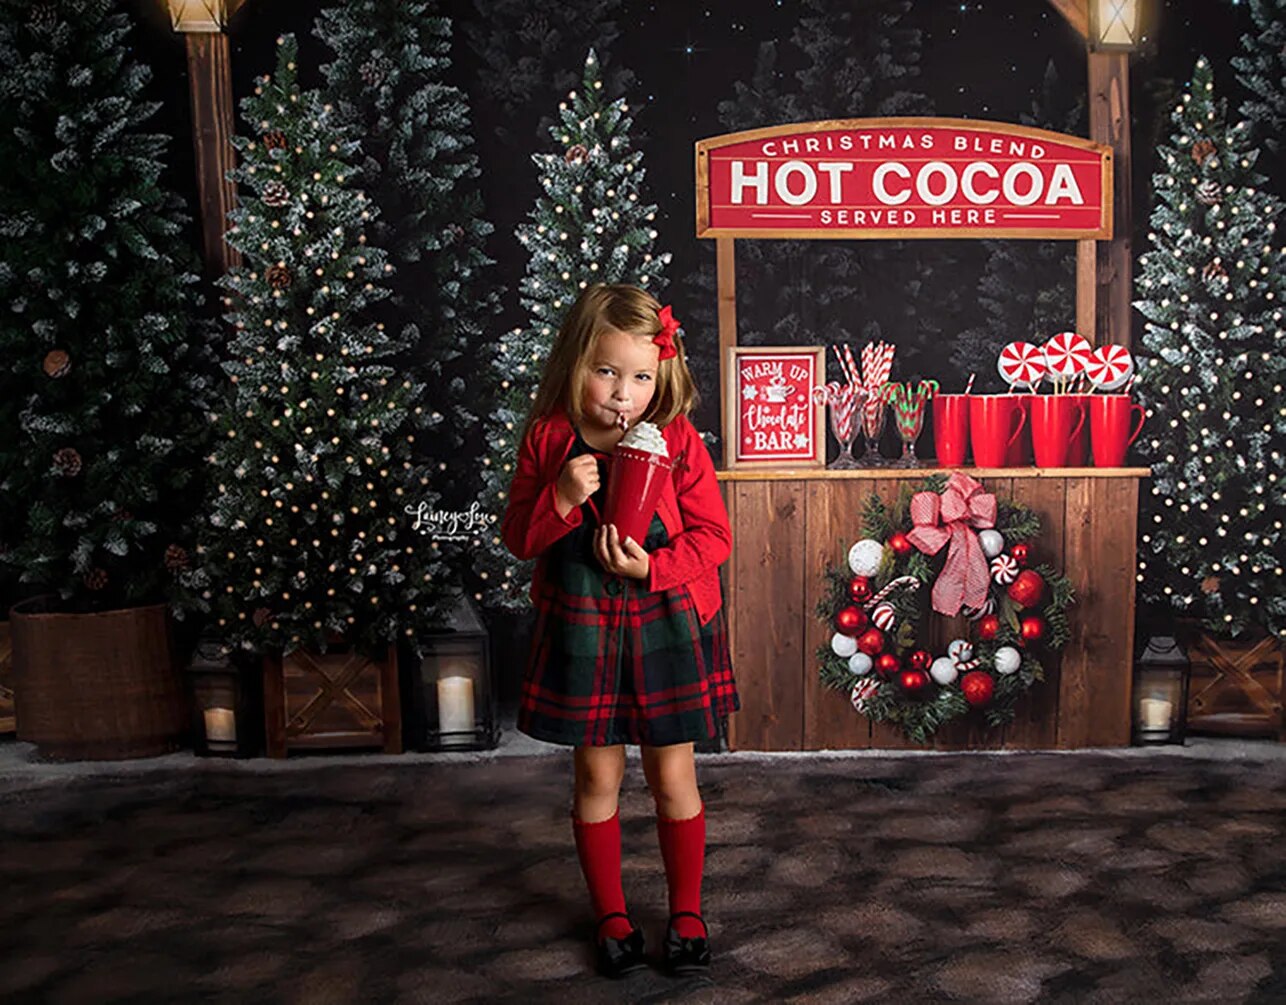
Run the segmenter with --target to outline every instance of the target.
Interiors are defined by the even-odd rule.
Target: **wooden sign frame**
[[[724,462],[725,469],[754,470],[791,470],[825,468],[828,430],[824,403],[813,400],[812,389],[826,384],[825,346],[732,346],[725,347],[723,366],[725,378],[723,426]],[[738,374],[740,361],[756,356],[778,356],[797,357],[810,363],[813,371],[813,383],[809,390],[809,407],[812,411],[816,434],[810,457],[795,460],[768,459],[758,460],[739,459],[741,403],[738,393]]]
[[[700,238],[833,239],[856,240],[879,239],[955,239],[1110,240],[1113,236],[1113,147],[1092,140],[1021,125],[986,120],[927,117],[888,117],[863,119],[840,119],[782,124],[702,139],[695,143],[696,197],[696,236]],[[710,184],[711,158],[725,148],[777,137],[806,137],[810,134],[875,131],[881,130],[942,131],[1003,137],[1026,142],[1043,142],[1065,148],[1071,148],[1097,160],[1101,196],[1097,226],[1070,228],[963,226],[947,228],[904,226],[885,227],[813,226],[798,228],[715,227],[711,225]],[[798,155],[793,163],[828,159],[827,155],[815,156]],[[854,154],[837,152],[829,156],[831,160],[845,161]],[[893,151],[888,156],[893,160],[906,155]],[[951,159],[963,159],[967,154],[959,154]]]

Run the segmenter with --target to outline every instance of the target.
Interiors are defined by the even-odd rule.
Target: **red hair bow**
[[[663,329],[653,338],[653,342],[660,347],[659,359],[663,360],[677,356],[677,349],[674,344],[673,337],[680,327],[679,321],[672,316],[672,306],[666,305],[657,312]]]

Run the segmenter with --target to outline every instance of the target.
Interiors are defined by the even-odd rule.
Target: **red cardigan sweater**
[[[706,624],[722,605],[718,568],[731,554],[730,523],[708,450],[687,416],[679,416],[662,430],[671,459],[683,458],[662,491],[657,511],[670,537],[670,543],[650,553],[646,590],[661,591],[685,584],[689,589],[701,623]],[[536,583],[545,573],[545,551],[584,520],[581,507],[572,508],[564,518],[556,508],[556,482],[571,449],[576,433],[566,412],[560,411],[537,421],[520,447],[517,467],[500,530],[506,546],[519,560],[538,558],[531,593],[536,599]]]

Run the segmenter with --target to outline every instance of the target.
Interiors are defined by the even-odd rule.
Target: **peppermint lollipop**
[[[1028,342],[1013,342],[1004,347],[998,359],[998,370],[1003,380],[1012,388],[1016,386],[1025,386],[1034,392],[1045,374],[1045,353],[1038,347]]]
[[[1049,339],[1044,348],[1047,372],[1061,378],[1069,379],[1084,371],[1090,359],[1092,348],[1088,340],[1075,332],[1068,331],[1059,333]]]
[[[1134,372],[1134,361],[1128,350],[1122,345],[1105,345],[1092,350],[1089,362],[1086,367],[1086,375],[1091,384],[1097,389],[1105,391],[1115,390],[1125,384]]]

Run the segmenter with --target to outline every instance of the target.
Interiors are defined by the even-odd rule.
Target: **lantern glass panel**
[[[1151,639],[1136,665],[1133,694],[1135,740],[1139,743],[1184,743],[1189,661],[1173,637],[1155,637]]]
[[[1091,36],[1093,48],[1100,51],[1129,51],[1137,48],[1139,37],[1140,11],[1141,0],[1090,0]]]

